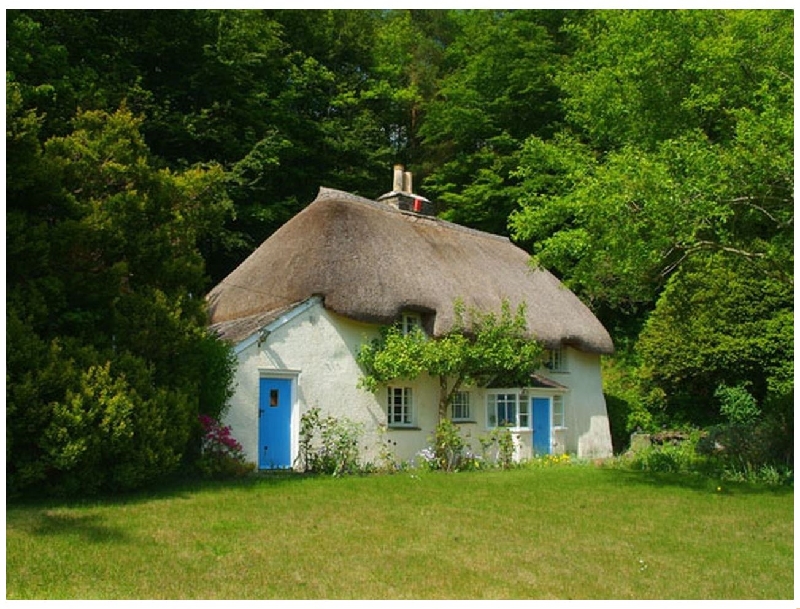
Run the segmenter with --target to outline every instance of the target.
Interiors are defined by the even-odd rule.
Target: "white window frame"
[[[494,389],[486,393],[486,425],[487,429],[492,429],[500,427],[512,430],[531,430],[531,414],[529,397],[521,395],[521,391],[516,389]],[[503,396],[502,404],[506,405],[511,403],[508,398],[513,396],[514,400],[514,421],[509,425],[499,425],[497,408],[498,406],[498,396]]]
[[[554,349],[547,350],[547,358],[543,365],[551,372],[568,372],[568,365],[566,349],[562,347]]]
[[[532,429],[532,416],[530,400],[527,396],[522,395],[518,395],[517,420],[517,429],[526,429],[524,430]]]
[[[451,419],[455,422],[473,421],[472,416],[471,393],[468,391],[458,391],[452,396],[451,403]],[[458,409],[459,414],[456,413]]]
[[[566,410],[564,396],[563,394],[555,394],[551,396],[551,419],[552,429],[567,429],[566,420]]]
[[[404,335],[410,334],[416,327],[424,331],[421,314],[409,312],[403,312],[401,319],[401,330]]]
[[[413,392],[411,387],[391,386],[387,386],[387,426],[390,428],[407,428],[414,427],[415,420],[414,417],[415,412],[414,409]],[[400,406],[399,412],[395,407]],[[394,401],[399,398],[399,402]]]

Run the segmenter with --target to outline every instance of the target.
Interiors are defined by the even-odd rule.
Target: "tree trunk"
[[[449,419],[448,408],[452,396],[460,387],[463,380],[461,376],[457,377],[452,386],[453,387],[448,388],[448,380],[446,375],[440,375],[439,380],[440,386],[440,390],[438,414],[438,423],[445,419]]]

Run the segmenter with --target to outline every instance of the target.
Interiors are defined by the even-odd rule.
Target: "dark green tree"
[[[139,130],[140,121],[124,108],[112,114],[96,111],[79,114],[69,135],[49,138],[42,147],[38,140],[39,117],[21,107],[19,88],[11,81],[8,86],[7,125],[8,183],[7,198],[7,350],[10,354],[7,369],[7,481],[12,494],[34,489],[67,492],[133,488],[174,472],[191,450],[199,412],[218,415],[227,400],[232,371],[228,349],[207,333],[204,295],[207,283],[197,242],[217,229],[230,209],[220,168],[191,168],[179,173],[155,168]]]
[[[793,285],[764,273],[744,259],[718,253],[692,259],[682,271],[671,278],[654,311],[649,317],[636,347],[641,357],[643,383],[662,396],[656,410],[667,419],[708,423],[720,421],[720,412],[715,393],[719,386],[734,386],[745,383],[758,404],[774,409],[792,399],[793,377]]]
[[[435,97],[424,106],[424,119],[418,127],[426,168],[426,190],[444,209],[444,216],[456,222],[500,234],[507,234],[507,217],[515,207],[519,191],[519,181],[513,174],[518,164],[521,145],[530,136],[550,137],[561,116],[557,88],[552,77],[561,58],[559,47],[551,34],[553,16],[544,11],[454,11],[448,15],[457,33],[446,49]]]

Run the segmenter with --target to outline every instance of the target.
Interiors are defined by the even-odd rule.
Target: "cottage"
[[[426,446],[437,422],[439,384],[435,379],[424,377],[383,387],[374,394],[357,387],[361,372],[355,357],[361,345],[376,337],[382,324],[420,325],[431,336],[440,336],[454,324],[454,304],[459,298],[466,306],[498,313],[504,300],[515,308],[525,302],[529,332],[547,347],[547,365],[532,373],[527,387],[466,387],[453,398],[451,417],[474,442],[500,424],[510,426],[519,460],[537,454],[570,452],[582,457],[602,457],[611,455],[611,439],[601,380],[600,355],[613,352],[611,337],[588,308],[547,270],[531,268],[528,255],[505,238],[446,222],[431,215],[432,202],[411,193],[410,175],[396,167],[393,191],[375,201],[323,187],[314,201],[279,229],[207,295],[213,330],[233,344],[238,363],[235,392],[225,419],[250,459],[263,469],[292,467],[298,455],[300,416],[315,406],[324,414],[347,418],[364,426],[363,456],[375,459],[380,443],[388,442],[398,459],[409,459]]]

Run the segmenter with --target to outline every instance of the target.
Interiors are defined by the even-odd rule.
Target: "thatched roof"
[[[233,343],[237,343],[275,321],[301,303],[296,302],[270,310],[239,318],[220,322],[212,324],[212,328],[217,336]]]
[[[429,320],[429,329],[437,336],[449,330],[454,320],[454,303],[460,298],[468,308],[499,312],[504,299],[515,309],[521,302],[526,304],[528,327],[534,337],[552,347],[566,343],[588,352],[607,353],[614,351],[610,336],[589,309],[548,271],[530,267],[528,254],[505,238],[456,225],[436,218],[404,211],[341,191],[322,188],[316,200],[272,235],[208,295],[212,324],[257,318],[316,295],[322,297],[325,308],[352,319],[379,324],[394,323],[404,311],[418,311]]]

